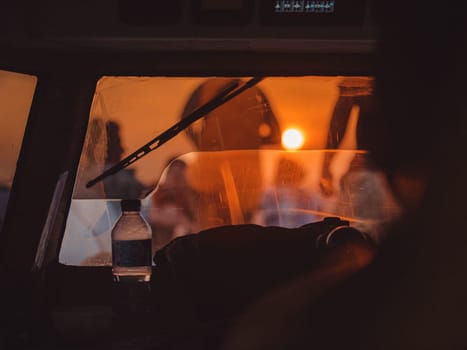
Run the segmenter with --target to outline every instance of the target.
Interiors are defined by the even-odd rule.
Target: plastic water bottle
[[[114,226],[111,233],[112,243],[112,269],[113,277],[115,282],[150,282],[152,271],[152,233],[151,228],[145,219],[141,216],[140,212],[141,204],[140,200],[121,200],[121,206],[122,214]]]

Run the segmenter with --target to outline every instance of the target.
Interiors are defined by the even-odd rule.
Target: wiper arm
[[[174,137],[193,123],[205,115],[211,112],[236,96],[259,83],[264,78],[260,77],[254,77],[239,87],[239,82],[235,82],[230,85],[218,95],[175,124],[141,147],[117,163],[106,170],[101,174],[87,183],[86,186],[88,188],[108,177],[122,170],[148,154],[162,145]]]

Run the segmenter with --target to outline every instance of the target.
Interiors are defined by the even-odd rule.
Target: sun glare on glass
[[[304,142],[304,138],[302,132],[296,129],[292,128],[285,130],[282,135],[282,144],[285,149],[290,150],[294,150],[298,149],[302,147]]]

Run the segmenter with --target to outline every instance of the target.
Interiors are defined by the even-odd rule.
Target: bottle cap
[[[139,199],[125,199],[121,200],[121,210],[124,211],[139,211],[141,207],[141,203]]]

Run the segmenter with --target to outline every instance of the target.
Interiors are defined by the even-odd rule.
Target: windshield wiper
[[[205,115],[211,112],[236,96],[259,83],[264,78],[260,77],[254,77],[242,85],[238,81],[231,84],[219,94],[209,101],[184,118],[132,153],[117,163],[106,170],[101,174],[87,183],[86,186],[88,188],[108,177],[122,170],[132,164],[174,137],[193,123]]]

